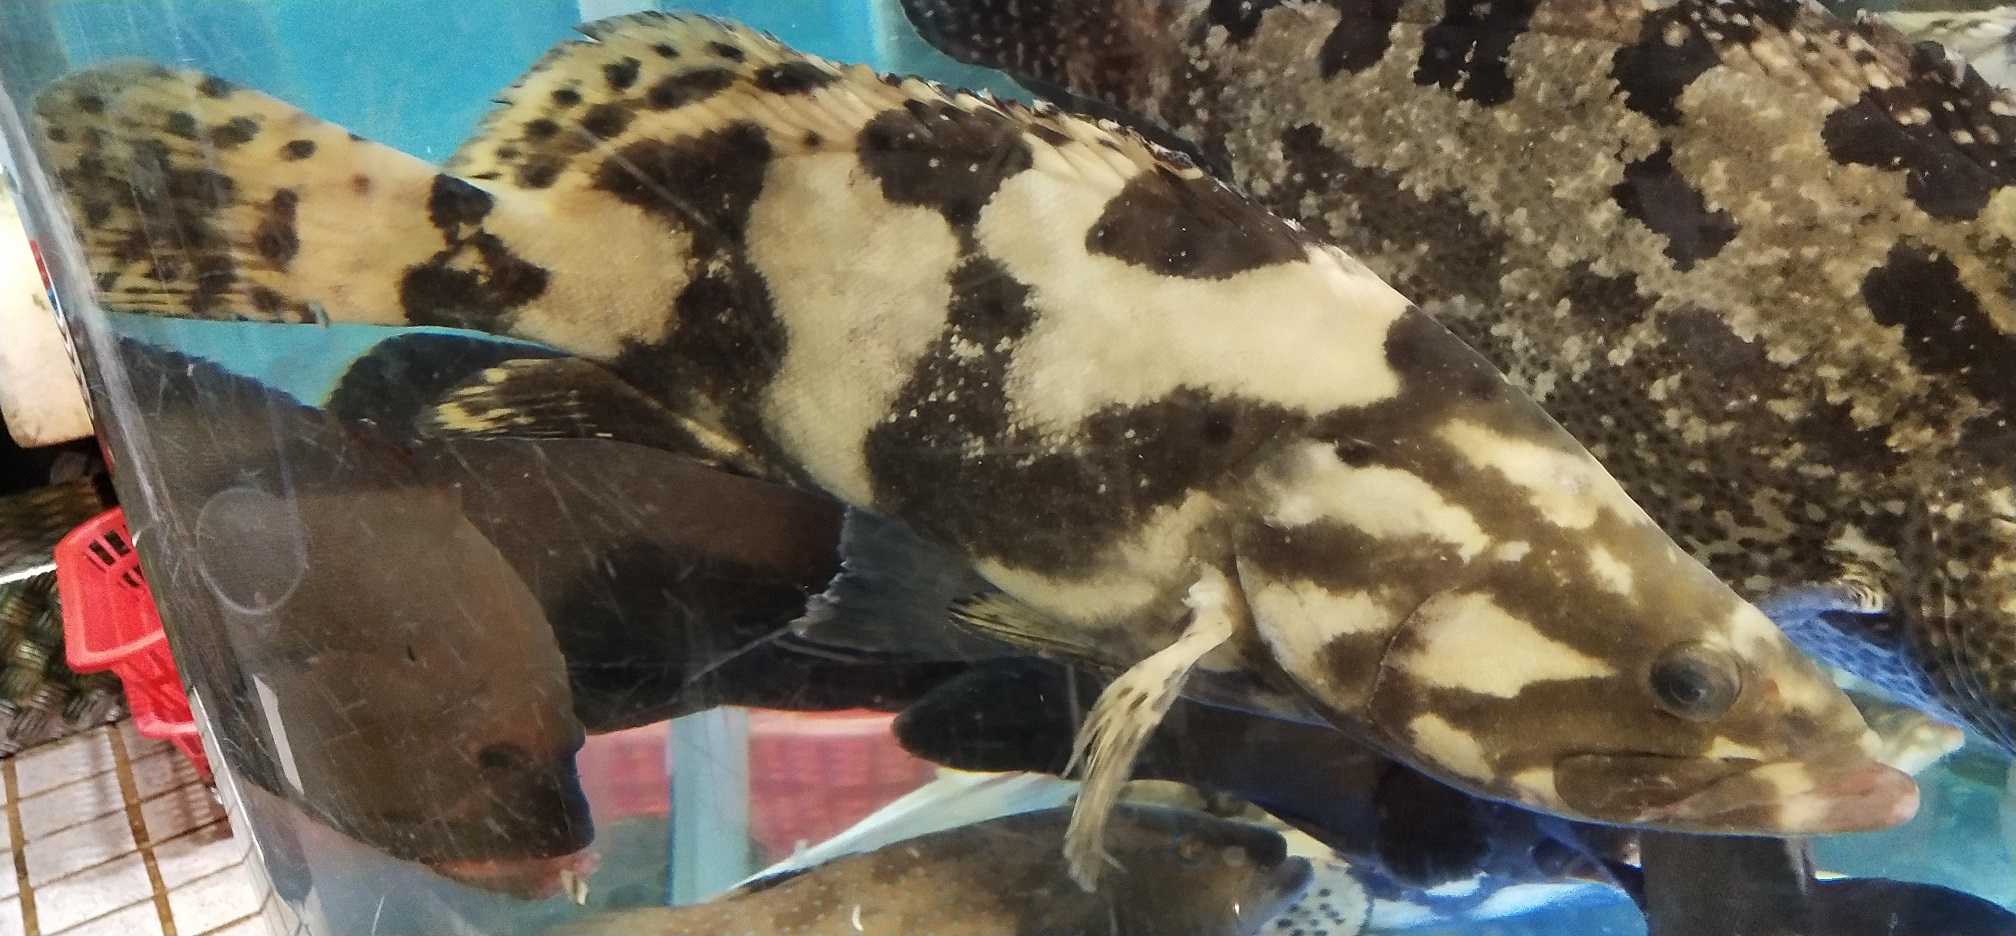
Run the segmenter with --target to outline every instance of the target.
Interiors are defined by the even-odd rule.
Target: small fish
[[[1098,878],[1099,821],[1139,747],[1177,696],[1219,692],[1265,714],[1338,724],[1467,791],[1573,817],[1707,831],[1814,832],[1889,827],[1916,811],[1916,786],[1867,754],[1875,739],[1847,699],[1765,618],[1665,536],[1579,444],[1464,344],[1347,255],[1262,210],[1187,161],[1116,127],[821,61],[736,25],[701,17],[642,14],[590,23],[523,76],[443,171],[212,77],[145,64],[108,64],[51,84],[38,103],[44,141],[105,305],[146,314],[217,319],[456,326],[543,344],[574,358],[504,363],[450,394],[430,424],[469,437],[569,435],[636,441],[823,494],[894,522],[958,557],[997,590],[964,607],[962,619],[1004,641],[1117,672],[1080,739],[1086,786],[1067,852],[1088,887]]]
[[[998,936],[1002,934],[1110,934],[1114,936],[1253,936],[1307,887],[1311,871],[1305,859],[1287,856],[1282,838],[1274,832],[1201,814],[1160,808],[1125,806],[1116,808],[1108,850],[1114,865],[1107,890],[1088,895],[1071,879],[1058,855],[1071,811],[1050,809],[1005,817],[902,841],[868,853],[845,856],[816,867],[760,879],[707,902],[686,907],[625,910],[564,927],[554,935],[693,936],[845,936],[927,933],[937,936]]]
[[[512,567],[464,516],[452,491],[425,482],[401,448],[201,359],[122,340],[117,366],[149,392],[144,437],[108,436],[122,459],[142,445],[163,467],[143,496],[126,500],[128,522],[140,537],[154,595],[177,634],[183,675],[203,698],[225,760],[238,778],[277,794],[316,820],[394,857],[423,864],[464,883],[530,899],[559,893],[562,873],[592,869],[592,825],[572,760],[585,736],[571,709],[567,672],[543,610]]]
[[[1087,101],[1191,142],[1264,204],[1341,245],[1481,352],[1560,421],[1690,553],[1773,614],[1808,652],[2016,748],[2016,285],[2016,100],[1938,46],[1911,46],[1870,21],[1851,25],[1798,0],[1327,2],[1320,0],[904,0],[923,37],[960,61],[1004,69],[1063,102]]]
[[[1878,879],[1815,879],[1809,844],[1802,841],[1724,836],[1694,836],[1647,833],[1644,843],[1642,878],[1631,887],[1646,913],[1649,936],[1724,936],[1733,932],[1754,936],[2009,936],[2016,933],[2016,913],[1973,895],[1936,885]]]

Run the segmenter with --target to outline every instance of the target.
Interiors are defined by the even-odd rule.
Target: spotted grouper
[[[691,906],[617,911],[562,928],[554,936],[846,936],[923,933],[939,936],[996,936],[1000,934],[1111,934],[1115,936],[1253,936],[1308,887],[1312,869],[1304,858],[1288,856],[1283,838],[1271,830],[1179,809],[1118,806],[1112,828],[1113,887],[1109,893],[1087,894],[1072,881],[1057,854],[1071,810],[1049,809],[1005,817],[921,836],[815,866],[758,879],[714,900]]]
[[[1849,701],[1765,616],[1677,546],[1574,439],[1474,351],[1352,258],[1121,127],[814,59],[738,25],[698,16],[643,14],[590,23],[507,90],[476,136],[441,169],[348,133],[259,92],[149,63],[106,64],[50,85],[38,104],[47,161],[67,201],[100,303],[143,314],[219,319],[455,326],[546,344],[573,357],[495,367],[448,395],[428,423],[465,435],[586,435],[638,441],[819,492],[899,524],[975,568],[992,589],[961,604],[960,619],[1023,646],[1118,673],[1079,742],[1087,781],[1067,850],[1081,883],[1096,883],[1100,823],[1139,748],[1179,693],[1340,727],[1467,791],[1571,817],[1697,831],[1785,834],[1887,828],[1916,811],[1912,780],[1871,759],[1875,739]]]
[[[1161,133],[1190,140],[1264,204],[1341,244],[1485,355],[1583,441],[1639,504],[1721,577],[1766,607],[1809,652],[2016,748],[2016,278],[2016,99],[1936,43],[1909,44],[1874,19],[1851,24],[1798,0],[1382,2],[1105,0],[1049,2],[905,0],[921,33],[955,57],[1028,76],[1033,86],[1140,116]]]

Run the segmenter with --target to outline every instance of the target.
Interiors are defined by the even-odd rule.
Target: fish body
[[[1009,816],[896,842],[871,852],[844,856],[814,867],[757,880],[711,901],[687,907],[627,910],[568,926],[559,933],[685,936],[853,936],[863,933],[927,933],[954,936],[1101,934],[1151,936],[1251,936],[1305,889],[1311,873],[1306,859],[1288,856],[1280,835],[1257,827],[1178,810],[1129,806],[1118,809],[1109,848],[1116,865],[1111,892],[1087,894],[1071,879],[1057,855],[1070,815],[1069,809],[1049,809]]]
[[[1027,76],[1033,84],[1126,111],[1195,143],[1265,204],[1334,240],[1482,352],[1578,437],[1687,550],[1753,600],[1819,587],[1823,602],[1792,601],[1783,623],[1811,653],[1966,722],[2005,748],[2016,744],[2016,500],[2011,484],[2016,427],[2016,100],[1934,45],[1909,46],[1877,25],[1847,25],[1809,4],[1776,0],[1686,0],[1672,4],[1498,1],[1480,4],[1101,0],[1065,3],[908,1],[905,6],[926,37],[957,58]]]
[[[995,632],[1120,673],[1080,745],[1089,775],[1114,779],[1192,674],[1241,685],[1240,703],[1270,714],[1327,720],[1466,790],[1568,816],[1718,831],[1822,831],[1892,826],[1916,810],[1916,787],[1864,751],[1875,742],[1852,704],[1765,618],[1665,536],[1577,442],[1474,352],[1347,255],[1270,215],[1186,161],[1118,128],[823,62],[721,20],[649,14],[595,22],[532,68],[444,172],[221,80],[144,64],[105,65],[50,86],[39,104],[45,143],[105,305],[151,315],[464,327],[543,344],[575,357],[493,367],[433,412],[436,430],[631,437],[758,478],[788,482],[889,519],[955,555],[1008,599]]]

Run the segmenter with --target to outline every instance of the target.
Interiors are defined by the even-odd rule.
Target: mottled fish
[[[1877,18],[1900,33],[1906,40],[1936,42],[1963,57],[1985,80],[2004,89],[2016,90],[2016,4],[1987,10],[1949,11],[1897,11],[1880,14]]]
[[[219,319],[458,326],[539,342],[577,357],[503,364],[451,396],[434,423],[467,434],[627,437],[761,477],[789,481],[893,520],[974,567],[1000,593],[967,606],[965,619],[1029,646],[1123,673],[1102,697],[1080,744],[1088,777],[1069,851],[1083,881],[1097,877],[1098,822],[1141,742],[1185,689],[1284,717],[1328,720],[1469,791],[1575,817],[1712,831],[1811,832],[1889,827],[1916,811],[1916,786],[1870,758],[1875,739],[1849,702],[1770,622],[1663,534],[1577,442],[1466,345],[1343,252],[1268,214],[1187,161],[1118,127],[809,58],[740,26],[700,17],[644,14],[590,23],[517,82],[445,172],[217,78],[133,62],[101,66],[51,85],[38,103],[45,144],[105,306],[149,314]]]
[[[2016,427],[2016,101],[1936,44],[1906,45],[1885,27],[1848,23],[1794,0],[1683,0],[1667,3],[1506,0],[1460,4],[1405,0],[1339,4],[1312,0],[905,0],[923,34],[954,57],[1028,76],[1034,85],[1127,111],[1196,144],[1266,205],[1333,239],[1473,345],[1560,420],[1693,555],[1769,610],[1813,653],[2016,747]]]
[[[1116,807],[1108,849],[1114,868],[1100,894],[1088,894],[1071,878],[1058,855],[1071,810],[1049,809],[1001,818],[901,841],[867,853],[844,856],[818,866],[759,879],[711,901],[688,907],[626,910],[573,924],[556,932],[576,936],[858,936],[862,934],[931,934],[935,936],[1062,936],[1253,936],[1307,887],[1311,871],[1306,859],[1288,856],[1280,834],[1199,813],[1152,807]]]

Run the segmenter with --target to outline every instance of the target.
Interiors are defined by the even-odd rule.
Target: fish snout
[[[1286,856],[1270,867],[1262,865],[1262,885],[1255,888],[1250,902],[1239,905],[1237,931],[1242,934],[1258,934],[1266,923],[1276,918],[1305,893],[1313,881],[1314,872],[1309,860],[1299,856]]]

